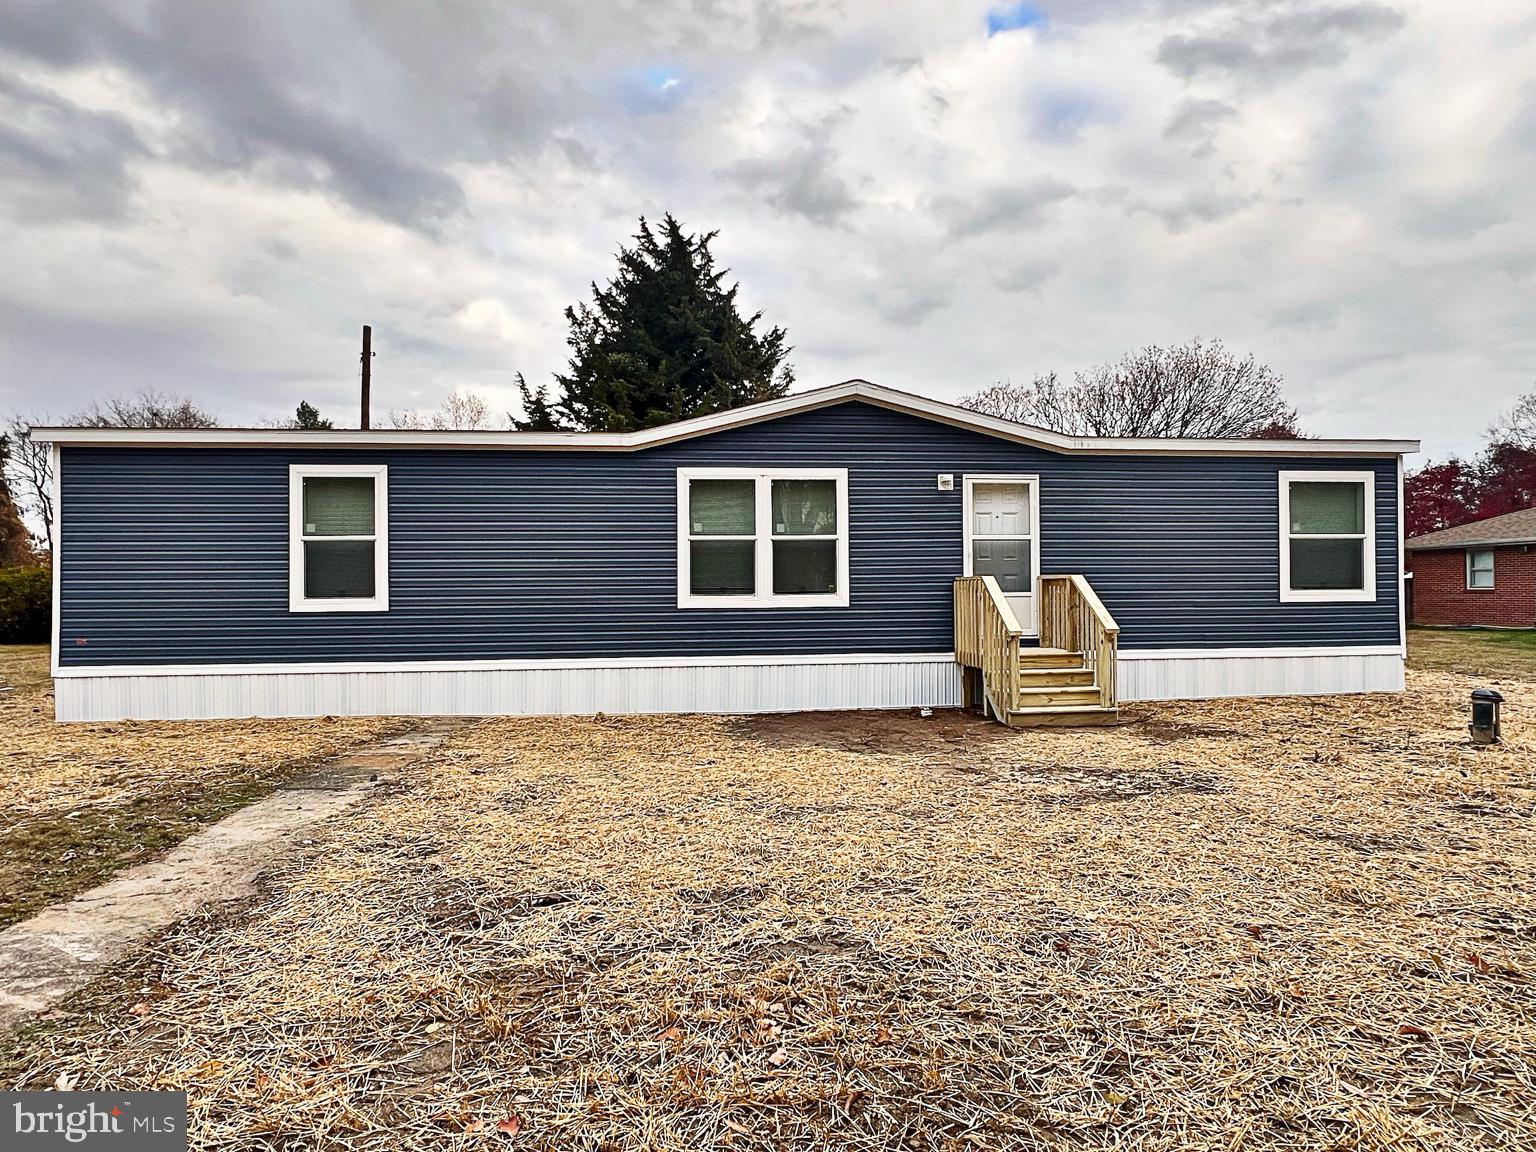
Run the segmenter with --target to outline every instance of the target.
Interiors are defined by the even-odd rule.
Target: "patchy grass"
[[[1451,672],[1496,682],[1504,678],[1536,682],[1536,630],[1446,629],[1414,628],[1409,631],[1409,667]]]
[[[756,718],[501,719],[470,726],[401,777],[400,791],[340,825],[332,839],[274,873],[263,896],[237,914],[186,923],[72,1009],[32,1028],[0,1056],[0,1082],[21,1087],[156,1087],[190,1092],[194,1148],[290,1146],[379,1151],[508,1144],[545,1149],[1310,1149],[1479,1150],[1520,1146],[1536,1123],[1536,931],[1530,890],[1536,862],[1536,730],[1523,692],[1509,710],[1505,745],[1476,750],[1463,732],[1464,679],[1415,669],[1403,696],[1238,701],[1147,707],[1118,729],[1011,731],[964,716],[840,715]]]
[[[50,687],[49,659],[50,651],[48,645],[0,645],[0,686],[25,695],[30,695]],[[0,698],[10,694],[2,693]]]
[[[12,689],[0,693],[0,927],[94,886],[119,870],[153,856],[240,807],[262,797],[302,770],[355,744],[407,727],[410,722],[391,720],[224,721],[200,723],[130,723],[63,725],[54,723],[46,646],[0,646],[0,684]]]

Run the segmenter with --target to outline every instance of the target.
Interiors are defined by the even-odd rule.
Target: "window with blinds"
[[[845,606],[848,602],[846,470],[756,471],[733,469],[679,470],[679,607]]]
[[[1374,556],[1373,475],[1367,472],[1357,473],[1290,472],[1281,474],[1281,601],[1327,601],[1374,600]]]
[[[290,609],[294,611],[387,611],[387,468],[383,466],[317,465],[290,468],[290,505],[293,518],[290,541]]]

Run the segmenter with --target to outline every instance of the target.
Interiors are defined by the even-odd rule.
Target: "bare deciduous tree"
[[[1241,359],[1229,352],[1219,340],[1206,343],[1199,339],[1171,348],[1151,346],[1126,355],[1120,361],[1077,374],[1070,385],[1063,385],[1054,372],[1025,385],[999,384],[962,399],[961,405],[989,414],[1077,436],[1189,437],[1237,437],[1298,435],[1295,410],[1286,403],[1281,387],[1283,378],[1249,354]]]
[[[397,429],[421,430],[428,428],[435,430],[484,430],[499,427],[484,400],[475,393],[455,388],[435,411],[426,415],[416,410],[391,410],[388,415],[391,426]]]
[[[490,428],[494,424],[484,400],[474,393],[456,389],[446,398],[433,418],[433,427],[438,429],[459,430],[473,430]]]
[[[53,423],[48,416],[14,414],[6,418],[4,433],[11,442],[7,473],[15,499],[47,552],[52,554],[53,494],[54,479],[51,446],[33,440],[26,434],[29,427]],[[109,428],[216,428],[218,420],[185,398],[171,397],[148,389],[130,397],[116,397],[98,401],[63,422],[68,426]]]
[[[1502,414],[1489,430],[1489,438],[1494,441],[1511,444],[1529,451],[1536,451],[1536,390],[1520,396],[1509,410]]]
[[[214,416],[199,408],[190,399],[172,397],[149,389],[130,397],[117,397],[96,401],[68,421],[69,425],[83,427],[153,429],[196,429],[218,427],[218,421]]]
[[[1010,381],[1000,382],[961,399],[960,403],[965,407],[999,418],[1043,427],[1044,411],[1058,403],[1060,384],[1056,372],[1035,379],[1029,385],[1018,385]]]
[[[53,494],[53,471],[50,445],[32,440],[27,434],[30,426],[48,424],[48,418],[14,414],[6,418],[3,435],[9,442],[9,454],[6,464],[6,474],[13,498],[46,553],[52,554]]]

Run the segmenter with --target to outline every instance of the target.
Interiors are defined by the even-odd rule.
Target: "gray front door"
[[[1032,486],[1026,482],[978,481],[971,485],[970,573],[974,575],[992,575],[998,582],[1026,633],[1036,633],[1034,587],[1034,551],[1036,543],[1032,512]]]

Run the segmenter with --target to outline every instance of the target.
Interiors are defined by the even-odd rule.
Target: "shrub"
[[[52,606],[52,572],[46,567],[0,569],[0,643],[47,643],[50,637]]]

